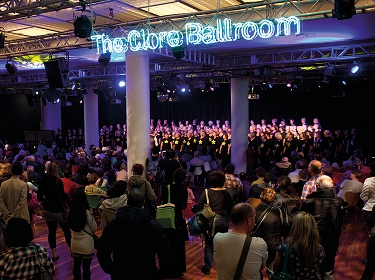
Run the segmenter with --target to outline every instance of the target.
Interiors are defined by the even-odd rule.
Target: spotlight
[[[292,84],[291,86],[291,83],[287,83],[286,87],[287,86],[289,88],[291,88]]]
[[[268,86],[266,82],[263,82],[261,86],[261,90],[263,91],[267,90]]]
[[[60,102],[60,99],[57,99],[53,101],[53,104],[56,104]]]
[[[182,93],[186,92],[186,88],[184,86],[182,89],[181,87],[181,92],[184,92]]]
[[[82,16],[75,19],[74,24],[74,33],[76,37],[82,38],[86,38],[91,36],[92,28],[92,23],[90,19],[85,15],[82,15]]]
[[[352,0],[335,0],[334,7],[334,8],[332,11],[332,16],[337,19],[340,20],[353,18],[351,17],[356,14],[356,11],[354,3],[356,1]]]
[[[172,51],[173,55],[176,59],[181,59],[185,57],[185,53],[184,48],[183,46],[179,46],[175,47],[172,47]]]
[[[105,66],[107,66],[109,63],[111,59],[111,53],[109,52],[105,53],[104,53],[99,56],[98,61],[101,64]]]
[[[125,81],[121,80],[118,85],[120,86],[118,87],[124,87],[126,85]]]
[[[96,94],[97,95],[102,93],[102,90],[97,86],[96,85],[93,89],[94,94]]]
[[[360,69],[359,63],[358,65],[355,61],[354,64],[351,69],[351,73],[354,74],[356,74]]]
[[[15,66],[11,60],[8,60],[5,66],[8,72],[8,73],[12,75],[18,71],[17,67]]]

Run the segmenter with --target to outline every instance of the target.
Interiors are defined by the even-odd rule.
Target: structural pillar
[[[58,127],[59,128],[61,129],[62,124],[61,119],[61,104],[62,103],[58,102],[54,105],[53,102],[46,102],[46,105],[42,104],[41,103],[42,109],[42,118],[41,129],[44,130],[51,130],[56,131]]]
[[[99,145],[99,127],[98,104],[98,96],[93,91],[93,86],[85,89],[88,94],[84,96],[83,102],[84,106],[84,129],[85,141],[86,149],[88,149],[90,145],[94,144],[97,148]]]
[[[149,154],[150,147],[149,134],[150,110],[150,88],[149,65],[149,57],[147,53],[137,52],[129,53],[128,50],[126,58],[126,104],[127,126],[127,151],[128,173],[131,174],[131,168],[134,163],[140,163],[144,165]]]
[[[247,78],[231,78],[231,130],[232,134],[231,145],[231,162],[235,164],[236,168],[234,173],[238,174],[241,172],[246,172],[246,151],[248,144],[249,113],[248,100],[248,91],[249,83]]]

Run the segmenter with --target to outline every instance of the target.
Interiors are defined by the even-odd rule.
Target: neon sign
[[[292,32],[292,25],[294,28],[294,34],[301,34],[300,20],[296,17],[292,16],[287,18],[279,18],[274,21],[268,20],[263,20],[258,23],[252,22],[233,23],[231,19],[217,19],[216,26],[205,26],[200,23],[187,23],[185,27],[185,32],[175,30],[156,33],[150,33],[148,29],[133,30],[128,33],[126,37],[109,38],[105,35],[94,35],[90,38],[96,42],[97,50],[97,54],[110,52],[123,53],[129,49],[133,51],[149,50],[153,50],[161,48],[166,44],[172,47],[176,47],[181,46],[185,43],[187,45],[210,44],[235,41],[242,39],[250,41],[258,37],[265,39],[270,38],[273,36],[289,36]]]

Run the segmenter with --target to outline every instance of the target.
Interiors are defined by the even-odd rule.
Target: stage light
[[[177,59],[181,59],[185,57],[185,53],[184,48],[183,46],[180,46],[176,47],[172,47],[172,52],[173,56]]]
[[[85,15],[82,15],[82,16],[75,19],[74,24],[74,33],[76,37],[82,38],[86,38],[91,36],[92,28],[92,23],[90,19]]]
[[[343,80],[341,81],[342,85],[346,85],[347,84],[345,80]]]
[[[60,99],[57,99],[55,100],[51,103],[56,104],[60,102]]]
[[[101,64],[105,66],[107,66],[109,63],[111,59],[111,53],[109,52],[105,53],[104,53],[99,56],[98,61]]]
[[[118,87],[124,87],[126,85],[125,81],[121,80],[118,85],[120,86]]]
[[[73,81],[72,84],[71,89],[74,90],[75,90],[77,85],[75,81]]]
[[[261,86],[261,90],[264,91],[268,89],[268,86],[266,82],[262,82]]]
[[[352,65],[351,72],[352,74],[356,74],[360,69],[360,65],[355,62],[354,61],[353,67]]]
[[[332,16],[337,19],[340,20],[353,18],[351,17],[356,14],[356,10],[354,0],[335,0],[334,7],[334,8],[332,11]]]
[[[181,92],[185,93],[186,92],[186,88],[184,86],[182,89],[181,87]]]
[[[287,86],[289,88],[291,88],[292,84],[291,86],[291,83],[287,83],[286,87]]]
[[[8,73],[12,75],[18,71],[17,67],[15,66],[11,60],[8,60],[5,66],[8,72]]]

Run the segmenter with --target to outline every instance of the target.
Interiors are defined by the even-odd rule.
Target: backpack
[[[273,208],[278,209],[280,217],[282,227],[281,232],[282,237],[287,237],[291,228],[293,219],[298,210],[297,206],[298,206],[298,199],[288,198],[283,201],[273,205]]]
[[[164,178],[163,173],[160,168],[159,164],[160,158],[156,159],[158,160],[154,160],[150,159],[147,164],[147,177],[150,182],[158,182]]]

